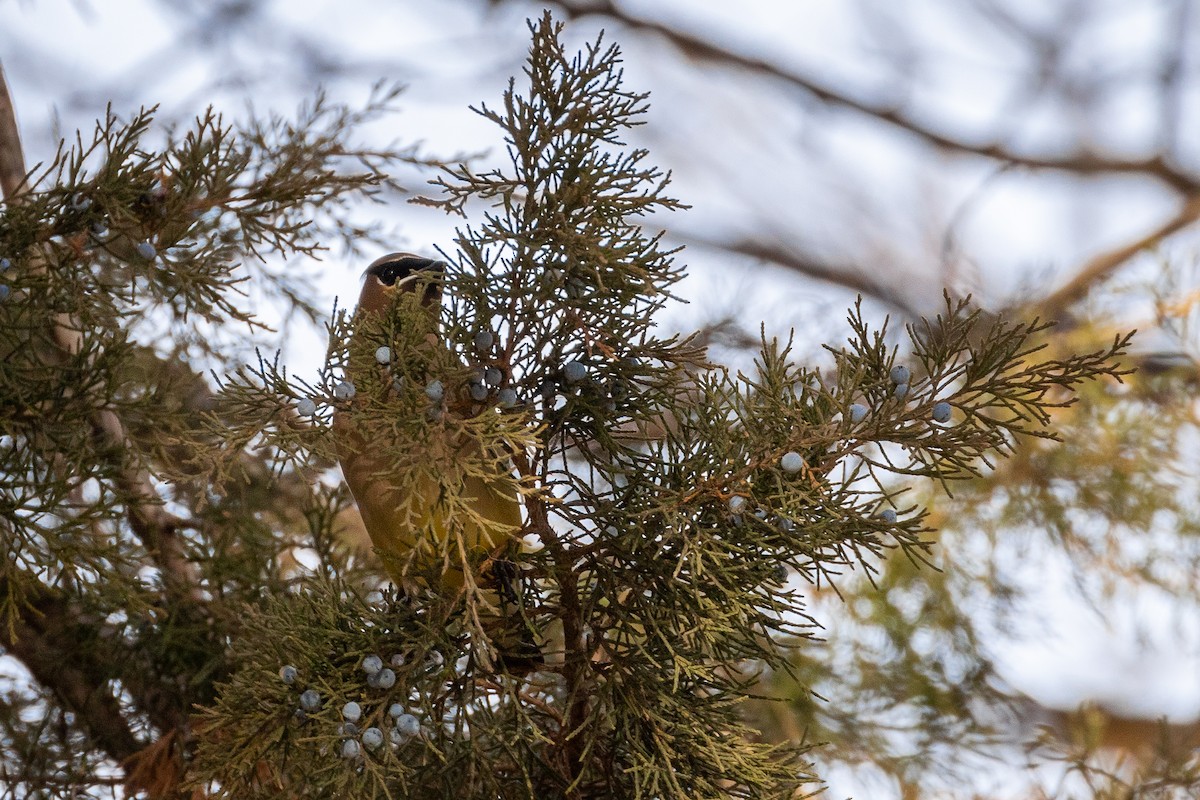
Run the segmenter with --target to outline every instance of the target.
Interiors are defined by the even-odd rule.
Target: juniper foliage
[[[235,303],[243,255],[310,252],[330,235],[355,235],[336,203],[373,191],[404,153],[350,153],[340,141],[354,118],[319,105],[304,124],[226,129],[212,116],[157,154],[143,148],[151,117],[103,127],[97,139],[108,158],[93,178],[81,146],[66,152],[23,203],[5,205],[0,242],[17,264],[4,314],[3,502],[5,647],[25,663],[33,679],[8,705],[54,721],[30,725],[28,713],[4,714],[4,763],[24,786],[98,782],[98,762],[131,787],[166,797],[180,786],[214,797],[792,797],[816,785],[803,742],[764,745],[743,712],[762,671],[789,670],[788,645],[813,637],[803,591],[896,550],[919,562],[929,553],[925,510],[905,501],[896,477],[948,482],[978,473],[1029,436],[1053,437],[1050,415],[1082,381],[1121,374],[1113,363],[1127,339],[1093,353],[1041,359],[1034,341],[1045,325],[988,320],[948,297],[943,314],[911,329],[905,358],[857,307],[829,375],[796,364],[789,345],[764,336],[754,372],[737,375],[707,360],[693,338],[658,336],[654,321],[683,272],[674,252],[645,230],[652,214],[682,207],[665,193],[668,178],[621,138],[647,111],[647,96],[625,88],[618,50],[601,39],[570,55],[548,15],[535,23],[523,87],[512,81],[500,107],[475,109],[502,131],[509,159],[504,168],[445,165],[429,203],[465,217],[446,259],[439,351],[417,363],[379,364],[352,404],[340,387],[364,323],[341,311],[329,323],[329,358],[314,382],[295,379],[273,358],[225,369],[214,397],[187,348],[207,330],[257,321]],[[470,582],[457,598],[403,598],[384,585],[368,553],[349,547],[333,471],[332,411],[352,412],[404,475],[420,462],[453,507],[468,508],[451,476],[467,471],[510,484],[524,498],[524,547],[515,556],[519,615],[546,655],[545,668],[525,677],[504,671],[480,620],[496,600]],[[456,397],[491,368],[499,377],[471,413],[432,406],[423,386],[436,379]],[[403,354],[416,309],[400,307],[368,335]],[[171,308],[172,345],[138,343],[160,307]],[[459,463],[444,442],[466,438],[504,456]],[[356,154],[369,169],[346,175],[329,163]],[[902,359],[914,372],[902,394],[891,376]],[[74,350],[54,337],[55,325],[78,334]],[[441,546],[444,562],[458,558],[452,529]],[[95,223],[108,224],[113,244],[96,241]]]
[[[388,173],[418,159],[412,150],[371,151],[351,144],[354,128],[389,111],[397,93],[380,86],[362,110],[333,105],[320,96],[295,117],[229,123],[210,110],[184,128],[155,127],[153,108],[123,118],[110,110],[88,138],[79,136],[25,176],[24,189],[7,194],[0,217],[0,486],[0,643],[22,666],[5,672],[1,741],[5,796],[58,796],[106,786],[164,790],[179,783],[193,706],[213,701],[213,680],[228,671],[227,640],[239,627],[240,604],[287,589],[276,562],[287,550],[302,507],[320,508],[311,488],[295,475],[271,487],[263,460],[253,455],[219,462],[212,455],[229,436],[205,370],[221,373],[245,359],[244,340],[271,341],[272,334],[249,307],[255,300],[315,318],[319,313],[299,256],[318,253],[343,238],[353,250],[378,238],[378,232],[354,227],[347,209],[395,183]],[[216,464],[237,466],[237,482],[212,480]]]

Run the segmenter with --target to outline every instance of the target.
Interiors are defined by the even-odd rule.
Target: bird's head
[[[423,291],[422,306],[437,307],[441,298],[441,279],[446,265],[441,261],[406,253],[394,253],[379,258],[368,267],[365,273],[365,281],[359,301],[359,308],[369,312],[380,313],[387,309],[399,294],[406,292]]]

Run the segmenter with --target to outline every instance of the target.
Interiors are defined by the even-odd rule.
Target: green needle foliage
[[[401,302],[382,320],[335,314],[327,362],[314,383],[291,378],[275,358],[237,366],[227,353],[204,351],[224,376],[213,397],[193,353],[139,343],[137,326],[159,324],[150,311],[168,307],[175,341],[196,342],[205,329],[258,321],[236,304],[240,257],[311,252],[330,236],[355,234],[337,205],[383,185],[385,167],[406,154],[354,154],[340,142],[359,116],[310,111],[306,124],[225,129],[212,117],[158,155],[142,149],[150,118],[103,128],[97,140],[107,159],[99,177],[85,177],[83,147],[64,154],[47,190],[4,210],[0,244],[20,264],[3,314],[3,506],[5,647],[23,661],[34,679],[5,699],[3,764],[28,787],[87,782],[101,761],[132,789],[233,797],[662,798],[795,797],[818,786],[802,742],[763,744],[744,712],[764,672],[790,670],[789,647],[816,645],[799,584],[825,585],[895,549],[919,563],[929,551],[925,510],[902,500],[902,478],[945,483],[979,474],[1030,436],[1054,438],[1050,416],[1082,381],[1121,374],[1113,364],[1128,337],[1090,354],[1041,359],[1035,342],[1046,325],[989,320],[949,297],[941,316],[910,329],[905,358],[855,309],[829,375],[795,364],[790,346],[765,337],[753,374],[734,374],[708,361],[691,338],[656,336],[655,317],[683,272],[673,252],[643,229],[653,213],[682,207],[664,194],[668,179],[620,137],[647,112],[646,96],[625,88],[617,48],[600,41],[571,56],[548,15],[534,25],[525,86],[476,111],[501,129],[509,158],[503,169],[445,166],[428,203],[463,216],[444,279],[439,346],[415,357],[420,308]],[[446,505],[469,514],[460,476],[477,475],[522,494],[525,520],[506,599],[471,581],[453,598],[387,588],[369,554],[350,545],[333,464],[336,409],[408,480],[435,481]],[[507,670],[488,617],[501,609],[536,641],[546,663],[530,674]],[[453,520],[438,553],[446,564],[461,560]],[[369,170],[347,176],[328,163],[355,155]],[[57,324],[83,336],[74,351],[54,338]],[[108,223],[113,244],[96,244],[89,224]],[[899,393],[892,368],[904,361],[914,373]],[[120,441],[104,433],[107,413],[124,423]],[[73,210],[70,200],[86,188],[92,206]],[[375,362],[378,345],[405,358]],[[366,377],[347,393],[346,369]],[[424,390],[440,380],[445,401]],[[51,726],[28,723],[32,709]]]

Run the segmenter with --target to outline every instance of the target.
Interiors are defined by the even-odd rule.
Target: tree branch
[[[1061,155],[1016,152],[1000,142],[969,141],[931,127],[897,107],[874,103],[850,96],[814,79],[759,58],[740,54],[660,23],[635,17],[618,8],[611,0],[590,1],[585,4],[559,2],[566,14],[573,17],[596,15],[609,17],[635,30],[651,32],[664,38],[690,58],[735,66],[783,81],[806,92],[826,104],[851,110],[878,120],[905,131],[939,149],[982,157],[1032,169],[1061,171],[1081,175],[1138,175],[1153,178],[1182,194],[1191,194],[1200,189],[1200,177],[1178,167],[1160,154],[1141,159],[1113,158],[1091,149],[1081,149]]]
[[[761,58],[743,55],[661,23],[633,16],[611,0],[580,2],[560,0],[560,5],[570,17],[607,16],[633,29],[661,36],[690,58],[737,67],[787,82],[827,104],[855,111],[910,133],[934,147],[951,152],[973,155],[1031,169],[1061,171],[1081,176],[1104,175],[1132,175],[1154,179],[1188,198],[1177,215],[1133,242],[1093,258],[1084,265],[1075,278],[1044,301],[1042,305],[1045,314],[1058,317],[1096,281],[1102,279],[1138,253],[1151,247],[1200,218],[1200,176],[1180,168],[1161,153],[1140,159],[1114,158],[1091,149],[1080,149],[1060,155],[1016,152],[1001,142],[968,141],[929,126],[899,108],[870,102],[846,94],[810,77],[782,67]],[[719,242],[691,236],[694,242],[758,258],[877,298],[913,314],[894,288],[862,273],[799,257],[783,248],[756,241]],[[1176,66],[1168,65],[1167,80],[1171,80]]]
[[[121,671],[98,657],[95,650],[79,647],[81,625],[78,612],[64,598],[33,579],[22,589],[27,600],[9,626],[0,633],[0,645],[25,665],[39,684],[52,690],[64,706],[77,714],[97,746],[126,769],[129,779],[142,781],[146,772],[146,752],[129,727],[121,707],[107,683]],[[161,571],[167,595],[190,601],[193,608],[201,608],[204,601],[197,569],[188,560],[178,532],[183,522],[165,510],[147,470],[138,463],[133,446],[117,413],[105,404],[92,410],[89,422],[98,444],[97,454],[114,465],[115,482],[125,502],[129,524]],[[0,189],[9,208],[21,204],[30,190],[11,95],[0,71]],[[186,717],[154,684],[139,685],[138,674],[123,683],[154,724],[166,731],[171,742],[171,732],[186,727]],[[67,314],[57,314],[48,319],[53,341],[64,358],[82,351],[83,331]],[[40,251],[30,259],[29,271],[43,274],[47,267]],[[0,580],[0,596],[14,594],[6,590],[7,578]]]
[[[0,63],[0,189],[3,199],[12,202],[22,194],[26,188],[26,175],[22,148],[15,116],[15,111],[4,72],[2,63]]]
[[[178,532],[183,522],[164,509],[147,471],[128,456],[133,449],[119,417],[110,407],[100,406],[92,413],[91,426],[102,445],[102,449],[117,469],[117,483],[126,500],[130,525],[160,569],[167,589],[198,603],[203,602],[198,572],[187,559]],[[3,199],[10,206],[20,205],[29,189],[14,108],[6,81],[0,70],[0,186],[3,190]],[[82,346],[83,334],[67,315],[58,314],[51,321],[53,340],[64,355],[76,354]],[[32,270],[44,272],[44,264],[36,259]]]
[[[0,643],[6,651],[21,661],[39,683],[51,690],[65,707],[77,715],[84,722],[84,728],[100,749],[117,762],[122,762],[140,750],[142,746],[127,725],[118,703],[107,684],[111,676],[106,665],[95,660],[92,648],[80,648],[80,621],[78,609],[72,608],[65,597],[38,584],[22,589],[27,601],[20,606],[18,614],[5,626],[0,626]],[[0,576],[0,595],[10,596],[16,590],[9,586],[9,578]]]
[[[1200,219],[1200,193],[1187,201],[1176,215],[1136,240],[1096,256],[1089,260],[1068,283],[1043,300],[1039,305],[1039,314],[1051,319],[1061,317],[1070,305],[1083,297],[1093,284],[1106,277],[1136,255],[1156,246],[1168,237]]]
[[[777,242],[749,239],[723,241],[696,235],[676,236],[674,238],[688,245],[698,245],[761,260],[796,272],[816,280],[832,284],[873,298],[892,306],[913,318],[920,317],[920,312],[899,295],[895,284],[879,280],[852,265],[837,265],[815,259],[801,257],[792,250]]]

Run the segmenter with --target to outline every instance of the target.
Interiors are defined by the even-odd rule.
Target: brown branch
[[[28,668],[36,681],[52,690],[63,705],[77,714],[98,746],[127,770],[131,780],[140,775],[139,753],[144,749],[130,730],[121,708],[107,684],[120,670],[80,646],[80,616],[64,598],[33,580],[31,587],[23,588],[28,601],[0,637],[0,644]],[[202,608],[204,601],[197,568],[188,561],[179,531],[183,522],[165,510],[147,470],[138,463],[133,446],[117,413],[105,404],[93,409],[89,422],[98,444],[97,453],[115,466],[115,481],[127,508],[129,524],[161,571],[168,596],[191,601],[191,608]],[[0,189],[9,208],[22,204],[29,188],[14,109],[6,80],[0,71]],[[123,683],[155,725],[170,733],[186,729],[187,717],[153,684],[139,686],[141,675],[126,675]],[[59,313],[48,320],[51,334],[62,360],[82,351],[84,335],[77,322]],[[33,252],[27,267],[34,274],[46,273],[44,252]]]
[[[165,510],[146,469],[125,456],[132,446],[116,413],[109,408],[100,408],[94,412],[92,420],[93,430],[111,456],[112,463],[117,466],[116,483],[126,499],[130,526],[162,572],[165,589],[177,597],[189,599],[197,607],[202,607],[205,601],[197,567],[188,560],[179,531],[186,525],[183,520]]]
[[[1076,746],[1087,741],[1090,746],[1130,757],[1141,766],[1165,758],[1186,759],[1189,753],[1200,747],[1200,717],[1193,717],[1185,721],[1168,722],[1165,718],[1148,718],[1105,706],[1103,702],[1085,701],[1072,710],[1047,706],[1028,696],[1019,693],[1011,698],[1016,723],[1023,729],[1036,729],[1046,736],[1066,746]]]
[[[832,284],[871,297],[896,308],[913,318],[919,317],[920,313],[898,294],[895,283],[878,280],[873,276],[852,265],[836,265],[832,263],[804,257],[777,242],[758,239],[747,239],[724,241],[692,234],[673,237],[685,244],[720,250],[753,258],[791,270],[813,279]]]
[[[558,615],[563,625],[564,653],[562,673],[566,686],[566,718],[558,743],[561,755],[559,764],[565,783],[570,787],[567,797],[573,800],[582,796],[577,785],[584,771],[582,760],[584,744],[582,735],[587,718],[589,690],[586,684],[588,657],[584,642],[583,613],[579,594],[578,579],[573,566],[573,556],[555,534],[550,524],[545,501],[527,498],[525,506],[528,517],[528,527],[535,531],[554,560],[553,574],[558,584],[560,601]],[[514,464],[523,479],[537,475],[526,454],[518,452],[513,455]]]
[[[164,754],[162,742],[178,743],[187,722],[186,715],[161,686],[141,672],[132,670],[119,648],[84,647],[80,644],[106,635],[102,621],[90,619],[63,594],[29,580],[19,591],[8,585],[11,578],[0,578],[0,597],[23,591],[22,601],[6,626],[0,626],[0,647],[26,666],[37,683],[51,691],[63,708],[75,714],[83,730],[95,746],[127,771],[124,781],[131,788],[146,788],[151,766],[157,767],[153,775],[178,777],[180,760],[177,747]],[[147,714],[152,723],[167,732],[159,741],[146,746],[132,731],[113,689],[116,680],[134,697],[139,709]],[[165,791],[150,797],[169,797]]]
[[[15,112],[2,64],[0,62],[0,189],[3,199],[12,202],[22,194],[26,188],[26,175],[18,128],[16,123]]]
[[[183,521],[165,511],[147,471],[128,456],[134,450],[119,417],[111,408],[101,406],[92,413],[91,426],[102,446],[103,451],[117,468],[117,484],[127,501],[130,525],[162,572],[165,586],[180,597],[187,596],[196,604],[204,603],[198,572],[186,557],[182,541],[178,534]],[[28,189],[24,160],[15,113],[7,83],[0,70],[0,184],[5,202],[11,206],[21,204]],[[60,314],[51,319],[51,332],[55,343],[64,357],[80,352],[84,334],[68,316]],[[34,259],[30,271],[43,272],[46,268],[40,259]]]
[[[1039,314],[1054,320],[1064,315],[1070,305],[1082,298],[1095,283],[1105,278],[1137,254],[1154,247],[1170,236],[1200,219],[1200,193],[1187,201],[1176,215],[1136,240],[1098,255],[1089,260],[1068,283],[1043,300],[1039,305]]]
[[[75,713],[96,745],[112,759],[120,763],[143,748],[128,726],[117,701],[108,685],[110,668],[97,660],[91,648],[80,647],[81,625],[79,610],[70,606],[66,598],[37,584],[35,588],[21,587],[26,600],[8,626],[0,626],[0,643],[6,651],[22,662],[39,684],[51,690],[64,707]],[[0,578],[0,595],[7,596],[17,591],[8,585],[9,578]]]
[[[760,58],[740,54],[657,22],[638,18],[621,10],[610,0],[595,3],[590,0],[585,4],[560,3],[566,14],[573,17],[596,15],[610,17],[633,29],[657,34],[670,42],[690,58],[735,66],[783,81],[808,93],[823,103],[851,110],[873,118],[905,131],[940,149],[978,156],[1032,169],[1063,171],[1080,175],[1139,175],[1153,178],[1183,194],[1191,194],[1200,189],[1200,177],[1178,167],[1160,154],[1141,159],[1114,158],[1090,149],[1082,149],[1061,155],[1048,155],[1016,152],[1000,142],[969,141],[932,128],[898,107],[874,103],[850,96],[816,80]]]

